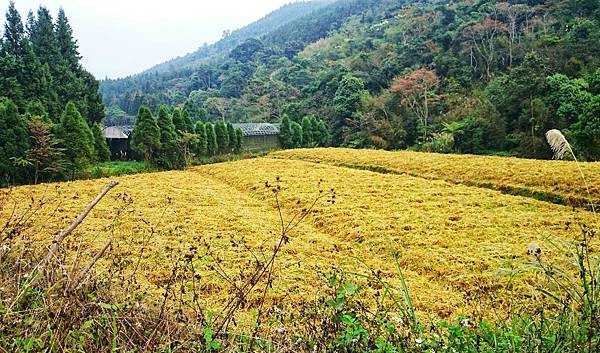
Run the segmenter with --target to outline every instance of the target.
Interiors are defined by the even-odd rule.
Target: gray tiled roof
[[[105,138],[110,139],[125,139],[129,138],[130,135],[133,127],[131,126],[110,126],[104,128],[104,134]]]
[[[233,124],[234,128],[238,128],[242,130],[243,136],[256,136],[275,135],[279,135],[280,131],[279,124],[263,123],[241,123],[237,124]]]

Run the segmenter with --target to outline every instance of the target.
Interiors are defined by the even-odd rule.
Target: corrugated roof
[[[110,139],[128,139],[130,135],[132,130],[132,126],[110,126],[104,128],[104,134],[105,138]]]
[[[240,123],[238,124],[233,124],[234,128],[238,128],[242,130],[243,136],[257,136],[276,135],[280,134],[279,124],[265,123]]]

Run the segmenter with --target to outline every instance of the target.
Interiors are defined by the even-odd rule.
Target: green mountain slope
[[[592,159],[600,157],[600,124],[595,117],[600,110],[599,86],[600,78],[600,14],[596,0],[513,0],[502,2],[488,0],[436,1],[338,0],[256,37],[248,38],[228,53],[189,65],[172,66],[169,71],[149,73],[122,80],[103,82],[102,89],[110,123],[134,115],[142,104],[155,108],[162,103],[180,106],[198,119],[224,118],[229,121],[280,121],[284,114],[299,123],[304,116],[314,115],[327,120],[335,145],[392,149],[411,146],[429,151],[475,153],[500,152],[523,156],[550,157],[543,133],[552,128],[563,129],[582,157]]]

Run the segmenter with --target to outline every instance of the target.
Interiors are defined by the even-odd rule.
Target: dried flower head
[[[556,129],[551,129],[546,134],[546,138],[554,154],[554,159],[563,159],[566,154],[569,153],[575,156],[568,141],[560,131]]]

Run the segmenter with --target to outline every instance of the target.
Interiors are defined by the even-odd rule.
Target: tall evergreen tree
[[[192,121],[189,113],[188,110],[183,110],[182,114],[183,124],[184,131],[189,133],[193,133],[194,129],[194,125]]]
[[[53,19],[47,8],[40,6],[37,13],[37,17],[35,23],[31,29],[30,38],[34,52],[41,62],[49,65],[53,75],[60,67],[60,60],[58,43],[54,29]]]
[[[57,135],[60,140],[60,146],[64,149],[65,166],[70,178],[72,178],[81,173],[91,166],[95,159],[94,142],[94,138],[91,130],[84,118],[81,115],[73,102],[69,102],[66,107],[61,117],[57,131]]]
[[[175,107],[172,114],[172,118],[177,134],[180,135],[181,133],[186,131],[186,125],[180,109],[176,107]]]
[[[229,145],[229,150],[230,152],[235,150],[236,146],[236,134],[235,129],[231,123],[228,123],[227,125],[227,129]]]
[[[318,120],[315,116],[310,116],[311,133],[312,137],[313,144],[314,146],[318,146],[320,141],[319,118]]]
[[[5,185],[8,183],[20,183],[24,181],[25,171],[21,163],[26,160],[26,153],[30,144],[28,130],[25,122],[19,114],[16,106],[11,100],[4,98],[0,98],[0,185]]]
[[[312,147],[314,143],[313,138],[313,130],[311,117],[307,116],[305,116],[302,120],[302,125],[303,139],[302,137],[303,142],[303,146],[308,147]]]
[[[331,138],[331,135],[328,128],[323,120],[320,120],[318,123],[319,136],[319,140],[318,142],[319,146],[324,147],[325,147],[329,146]]]
[[[217,135],[216,137],[214,126],[210,123],[206,123],[205,128],[207,136],[207,148],[208,154],[209,156],[213,156],[217,154],[219,148],[217,140]]]
[[[94,123],[91,128],[94,141],[95,160],[98,162],[106,162],[110,160],[111,155],[110,150],[107,143],[103,133],[102,128],[99,123]]]
[[[10,1],[8,9],[6,13],[6,21],[4,27],[2,46],[2,54],[10,54],[19,57],[23,57],[25,53],[26,37],[25,31],[20,14],[16,9],[14,1]]]
[[[237,154],[241,153],[243,145],[243,132],[240,128],[236,128],[238,129],[235,129],[236,141],[234,152]]]
[[[4,32],[0,44],[0,87],[2,94],[10,99],[18,105],[23,105],[25,92],[29,87],[23,87],[24,79],[24,68],[25,64],[23,60],[26,48],[26,41],[25,32],[20,15],[16,9],[12,0],[6,13],[6,21],[4,27]]]
[[[215,124],[214,129],[217,141],[218,148],[218,152],[221,153],[226,153],[229,145],[229,136],[227,131],[227,127],[223,120],[218,120]]]
[[[59,55],[64,65],[74,72],[80,70],[80,65],[79,63],[81,59],[78,49],[77,41],[73,37],[73,31],[62,7],[59,10],[56,22],[55,31]]]
[[[280,127],[280,137],[281,143],[284,148],[291,148],[293,147],[293,143],[292,130],[291,121],[288,115],[284,113]]]
[[[161,146],[158,153],[157,162],[161,168],[170,169],[176,168],[180,159],[179,156],[177,142],[178,137],[172,119],[166,106],[162,105],[159,109],[157,123],[160,130],[160,140]]]
[[[337,145],[343,143],[343,134],[346,127],[346,121],[351,118],[354,114],[360,110],[362,106],[363,96],[365,95],[364,82],[360,79],[350,74],[348,74],[343,77],[335,94],[333,102],[336,113],[336,115],[333,126],[333,142]]]
[[[145,163],[156,163],[155,157],[161,146],[160,141],[161,137],[159,128],[156,120],[152,115],[151,111],[146,106],[141,106],[132,132],[131,141],[131,146],[134,152],[136,152],[142,159]]]
[[[195,153],[199,156],[203,156],[207,155],[208,151],[208,147],[207,134],[205,125],[202,121],[198,121],[196,124],[195,128],[195,132],[198,137],[198,141]]]
[[[299,148],[303,146],[303,142],[302,138],[303,138],[302,126],[296,122],[292,122],[291,126],[292,136],[292,143],[291,147],[294,148]]]

